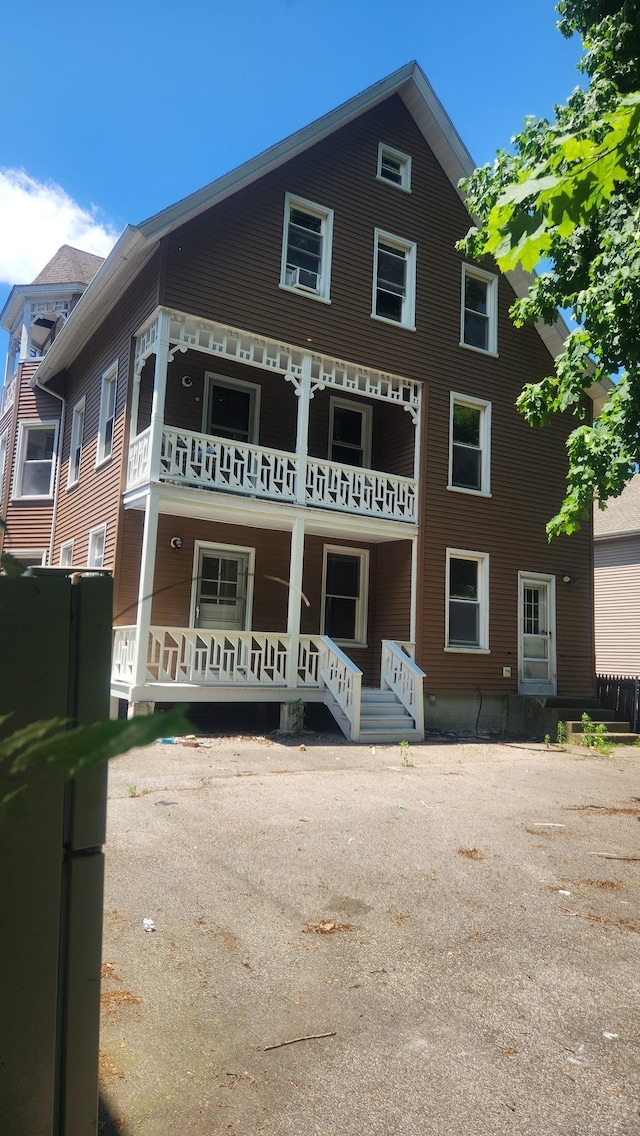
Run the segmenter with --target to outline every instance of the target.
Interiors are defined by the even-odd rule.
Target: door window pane
[[[252,392],[241,388],[212,383],[210,391],[210,417],[209,432],[214,435],[242,442],[250,441],[252,398]]]
[[[363,633],[359,628],[361,585],[361,556],[327,552],[326,569],[324,614],[324,633],[332,639],[357,641]]]

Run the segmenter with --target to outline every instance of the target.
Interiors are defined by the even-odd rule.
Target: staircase
[[[606,730],[603,740],[615,744],[633,745],[640,736],[630,730],[629,722],[615,720],[610,710],[602,709],[598,698],[576,699],[546,698],[545,710],[556,715],[554,729],[548,731],[554,741],[557,733],[557,722],[563,722],[566,732],[566,742],[570,745],[584,745],[582,714],[586,713],[596,726],[604,723]]]
[[[423,741],[423,734],[416,727],[413,719],[393,692],[389,690],[363,689],[361,694],[360,743],[396,744],[403,740],[410,741]]]

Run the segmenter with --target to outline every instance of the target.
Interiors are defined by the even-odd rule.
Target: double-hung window
[[[287,193],[285,197],[285,211],[280,285],[285,288],[307,294],[328,302],[330,298],[330,284],[333,219],[333,211],[301,198],[295,197]]]
[[[415,299],[416,245],[376,228],[374,247],[374,270],[372,316],[379,319],[413,329],[415,325]]]
[[[74,545],[74,540],[72,539],[61,544],[59,558],[59,563],[61,567],[69,567],[73,565]]]
[[[446,590],[446,626],[445,647],[450,650],[467,651],[488,651],[488,577],[489,559],[488,554],[448,548],[446,562],[447,583]]]
[[[377,178],[393,185],[408,192],[411,190],[411,159],[408,155],[379,142],[378,151]]]
[[[14,496],[18,498],[44,498],[52,496],[53,492],[57,430],[57,423],[22,423],[20,427],[18,447],[18,455]]]
[[[67,488],[75,485],[79,480],[85,416],[85,398],[73,408]]]
[[[490,496],[490,448],[491,426],[491,402],[451,392],[450,399],[450,432],[448,488]]]
[[[330,405],[330,449],[329,456],[332,461],[340,462],[346,465],[369,468],[371,459],[371,408],[368,404],[361,406],[354,402],[332,397]]]
[[[497,353],[497,279],[494,275],[474,267],[462,265],[461,341],[462,345],[493,354]]]
[[[323,581],[323,616],[322,633],[338,642],[366,645],[368,589],[368,550],[331,546],[325,546]]]
[[[89,534],[87,566],[95,568],[103,568],[104,562],[106,535],[106,523],[91,529]]]
[[[96,464],[98,465],[107,460],[111,457],[113,450],[118,367],[116,362],[102,375],[100,411]]]
[[[211,373],[206,373],[206,398],[203,427],[206,433],[242,443],[256,443],[258,438],[260,387],[241,380],[224,378]]]

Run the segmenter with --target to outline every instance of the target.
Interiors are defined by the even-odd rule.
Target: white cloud
[[[30,283],[64,243],[106,257],[119,235],[112,226],[100,222],[95,206],[88,210],[79,205],[56,183],[40,183],[21,169],[0,169],[0,282],[11,285]]]

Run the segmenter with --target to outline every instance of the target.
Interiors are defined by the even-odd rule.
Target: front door
[[[249,553],[229,550],[200,547],[198,555],[195,595],[194,626],[203,628],[230,631],[243,631],[246,627],[248,581],[249,569]]]
[[[555,576],[519,573],[519,690],[520,694],[556,695],[555,610]]]

